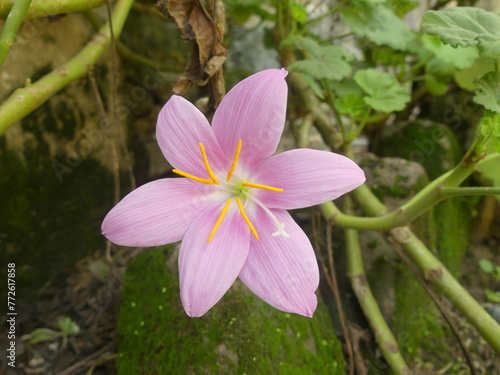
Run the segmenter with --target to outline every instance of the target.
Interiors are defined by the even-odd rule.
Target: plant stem
[[[369,322],[378,345],[394,374],[411,374],[411,373],[399,350],[398,344],[392,332],[386,322],[372,293],[365,274],[357,230],[351,229],[345,229],[348,275],[351,281],[352,288],[359,302],[365,316]],[[351,203],[350,196],[345,196],[346,208],[346,212],[350,212],[349,206]]]
[[[407,226],[391,229],[390,234],[404,249],[409,258],[414,262],[440,295],[445,295],[479,332],[498,354],[500,354],[500,326],[461,285],[432,253],[411,231]],[[436,186],[439,192],[441,186],[455,186],[461,183],[472,171],[479,161],[479,156],[475,154],[475,143],[464,157],[459,165],[449,172],[442,176],[438,180],[445,176],[444,181]],[[374,215],[379,211],[382,204],[365,184],[363,188],[354,190],[353,194],[369,215]],[[434,182],[421,191],[434,191],[434,187],[427,190]]]
[[[345,228],[350,228],[362,230],[386,230],[406,225],[436,204],[449,197],[459,195],[482,195],[498,193],[498,188],[487,188],[483,187],[473,188],[456,188],[461,182],[471,174],[477,164],[479,157],[470,155],[475,161],[471,161],[467,155],[457,167],[434,180],[406,203],[390,213],[386,213],[387,208],[379,201],[372,201],[369,197],[374,195],[367,186],[363,185],[357,188],[354,193],[361,199],[367,199],[369,206],[364,207],[368,214],[376,217],[359,217],[347,215],[343,213],[337,208],[333,202],[327,202],[320,205],[323,214],[338,226]],[[484,160],[486,161],[500,159],[500,154],[490,154]],[[352,153],[348,153],[348,156],[353,157]],[[482,193],[475,193],[476,190]],[[458,191],[462,193],[455,193]]]
[[[14,41],[14,39],[21,25],[25,15],[30,5],[31,0],[18,0],[11,9],[7,19],[0,33],[0,69],[7,56]]]
[[[107,2],[113,1],[115,0],[73,0],[69,1],[51,0],[32,0],[31,4],[24,18],[28,19],[40,17],[45,17],[58,14],[88,10],[94,8],[102,6]],[[0,3],[0,19],[5,19],[14,5],[22,0],[2,0]]]
[[[445,197],[462,196],[471,196],[494,195],[500,195],[500,187],[442,187],[441,190],[441,195]]]
[[[390,231],[391,236],[401,245],[411,260],[418,266],[425,277],[431,283],[438,294],[446,296],[451,303],[457,308],[478,331],[485,340],[489,343],[496,353],[500,355],[500,326],[469,293],[451,274],[446,268],[430,251],[411,231],[408,227],[400,227]]]
[[[71,82],[85,75],[90,67],[93,65],[102,54],[110,42],[111,37],[109,24],[105,24],[101,29],[87,45],[70,61],[46,75],[28,87],[17,89],[4,103],[0,108],[0,117],[2,121],[0,124],[0,135],[4,133],[10,125],[21,119],[42,104],[57,92]],[[120,0],[116,5],[113,14],[113,31],[114,35],[118,36],[122,29],[132,4],[134,0]]]

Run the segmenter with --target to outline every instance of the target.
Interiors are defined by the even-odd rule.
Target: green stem
[[[30,5],[31,0],[18,0],[11,9],[9,15],[0,32],[0,67],[2,66],[7,56],[14,41],[14,39],[21,25],[25,15]]]
[[[90,67],[94,64],[104,51],[109,44],[111,38],[109,24],[105,24],[101,29],[87,45],[84,49],[79,52],[72,60],[46,75],[28,87],[17,89],[4,103],[0,108],[0,135],[4,133],[10,125],[20,120],[32,111],[41,105],[53,95],[68,84],[73,81],[85,75]],[[122,29],[132,4],[134,0],[120,0],[116,5],[114,10],[112,19],[114,36],[118,36]]]
[[[472,196],[495,195],[500,195],[500,187],[442,187],[441,190],[441,195],[446,197],[461,196]]]
[[[335,96],[333,92],[327,79],[323,79],[325,80],[322,80],[323,85],[327,91],[327,94],[328,102],[332,110],[337,121],[337,124],[341,130],[344,143],[347,139],[346,129],[344,125],[341,117],[335,108],[334,103]]]
[[[28,19],[40,17],[45,17],[58,14],[82,11],[102,6],[108,2],[115,0],[73,0],[69,1],[51,0],[32,0],[31,5],[26,14],[25,19]],[[22,1],[18,0],[2,0],[0,3],[0,19],[5,19],[14,5]]]
[[[351,133],[350,131],[350,135],[348,140],[349,144],[351,142],[359,136],[363,130],[365,126],[368,122],[368,120],[370,117],[372,110],[372,108],[370,107],[363,118],[362,122],[359,125],[356,130]],[[351,124],[351,127],[354,128],[353,124]]]
[[[350,228],[362,230],[386,230],[406,225],[425,212],[430,208],[441,201],[449,197],[457,194],[453,193],[449,194],[446,189],[450,187],[454,188],[458,185],[470,175],[481,158],[470,151],[458,166],[434,180],[406,203],[394,211],[387,213],[387,208],[380,201],[369,198],[374,196],[370,189],[365,185],[358,187],[354,192],[356,197],[363,200],[363,207],[368,214],[376,217],[359,217],[347,215],[343,213],[335,206],[333,202],[329,202],[319,205],[324,215],[337,225],[344,228]],[[485,161],[500,159],[500,154],[491,154],[486,157]],[[461,188],[465,194],[473,188]],[[485,194],[486,188],[477,188]],[[347,155],[352,158],[354,157],[349,151]]]
[[[417,265],[425,276],[433,286],[438,294],[446,296],[451,303],[457,308],[478,331],[485,340],[489,343],[496,353],[500,355],[500,326],[469,293],[451,274],[446,268],[430,251],[411,231],[407,226],[390,230],[391,235],[403,248],[412,261]]]
[[[371,327],[378,345],[394,374],[409,374],[411,373],[399,350],[398,344],[392,332],[386,322],[374,297],[367,280],[363,264],[358,234],[357,230],[351,229],[345,229],[348,275],[351,281],[351,285],[364,314],[368,321]],[[350,197],[346,196],[345,198],[347,206],[351,204]],[[350,208],[346,207],[346,212],[350,212]]]
[[[461,285],[432,253],[411,231],[408,227],[399,227],[389,231],[395,240],[405,249],[406,253],[413,261],[430,282],[438,293],[447,297],[454,305],[469,321],[492,347],[496,353],[500,355],[500,326]],[[475,154],[476,143],[474,143],[470,150],[464,157],[458,166],[437,180],[444,179],[440,184],[431,183],[434,187],[422,189],[431,195],[435,191],[440,191],[441,186],[447,187],[456,186],[462,182],[473,170],[479,161],[479,156]],[[354,190],[353,194],[368,214],[372,215],[379,211],[382,204],[374,194],[367,188]]]

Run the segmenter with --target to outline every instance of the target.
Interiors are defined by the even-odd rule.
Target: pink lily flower
[[[286,70],[270,69],[255,74],[237,84],[224,98],[214,115],[212,126],[198,109],[182,97],[174,96],[166,103],[159,115],[156,133],[159,145],[166,159],[175,167],[174,172],[186,178],[167,178],[148,183],[131,192],[108,213],[102,225],[103,234],[114,243],[126,246],[157,246],[182,240],[179,256],[181,300],[187,315],[194,317],[202,316],[218,302],[238,277],[256,295],[279,310],[311,317],[317,306],[316,290],[319,283],[319,271],[314,251],[308,238],[286,210],[302,208],[332,200],[362,184],[365,179],[363,171],[351,160],[335,153],[310,149],[297,149],[274,155],[284,127],[287,99]]]

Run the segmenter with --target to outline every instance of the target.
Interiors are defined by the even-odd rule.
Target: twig
[[[102,6],[106,0],[78,0],[64,1],[32,0],[31,4],[25,16],[25,19],[30,19],[40,17],[45,17],[65,13],[83,11]],[[19,0],[2,0],[0,3],[0,19],[5,19],[11,9],[12,9],[13,5],[19,2]]]
[[[108,349],[108,347],[104,347],[82,360],[72,365],[66,369],[61,372],[60,372],[56,375],[70,375],[74,373],[74,371],[82,367],[86,367],[89,362],[98,357],[102,354],[106,352]]]
[[[114,203],[117,204],[120,198],[120,186],[119,169],[117,152],[115,142],[113,137],[109,136],[111,148],[113,162],[114,192]],[[89,70],[88,75],[91,86],[97,105],[99,114],[101,118],[102,123],[105,123],[107,121],[106,116],[107,118],[101,95],[100,95],[96,80],[92,70]],[[106,259],[109,264],[113,264],[111,254],[111,241],[107,240],[106,245],[105,253]]]
[[[330,277],[332,282],[331,288],[336,302],[337,310],[339,315],[340,321],[345,338],[347,350],[348,352],[350,365],[349,372],[350,375],[354,374],[353,358],[354,358],[351,340],[350,341],[350,336],[342,306],[338,285],[334,261],[333,251],[331,237],[331,223],[327,222],[326,229],[326,234],[327,250],[330,272]]]
[[[20,120],[35,109],[41,105],[57,92],[73,81],[85,75],[90,67],[94,65],[97,60],[101,55],[110,41],[110,35],[109,28],[106,24],[94,37],[73,59],[43,77],[28,87],[17,89],[3,104],[0,108],[0,135],[4,133],[12,124]],[[118,35],[122,29],[133,1],[134,0],[120,0],[114,8],[113,17],[113,29],[115,35]]]
[[[30,5],[31,0],[17,0],[12,7],[6,21],[3,26],[0,32],[0,67],[2,66],[7,56],[14,41],[14,39],[21,25],[25,15]]]
[[[446,307],[440,299],[434,292],[430,287],[428,283],[408,258],[401,250],[398,244],[394,240],[393,238],[389,238],[388,244],[391,244],[393,249],[406,264],[413,273],[417,278],[422,286],[426,291],[429,295],[450,327],[459,344],[469,366],[471,371],[471,375],[477,375],[476,371],[469,353],[456,325],[449,314]]]
[[[372,292],[367,280],[362,259],[358,233],[355,229],[345,229],[348,273],[352,286],[354,292],[366,318],[369,322],[378,345],[394,374],[402,374],[407,375],[411,374],[410,370],[404,360],[399,349],[398,344],[393,334],[385,320]],[[345,208],[346,212],[351,212],[351,208],[352,202],[350,196],[345,196]]]
[[[354,355],[351,340],[351,336],[347,328],[343,311],[341,307],[340,298],[337,299],[338,294],[338,288],[335,275],[336,272],[330,273],[324,261],[321,256],[321,252],[319,244],[318,223],[320,221],[320,217],[313,212],[312,219],[312,231],[314,242],[314,246],[316,250],[318,259],[319,259],[323,274],[331,291],[335,295],[336,303],[340,319],[344,337],[346,350],[349,358],[349,374],[353,375],[355,367],[354,364]],[[329,246],[331,250],[331,242]],[[330,268],[333,261],[330,264]],[[337,293],[334,293],[336,289]],[[330,258],[329,253],[328,256]]]
[[[111,41],[112,69],[112,99],[111,103],[113,116],[113,123],[117,125],[117,110],[116,106],[117,100],[117,92],[118,88],[117,79],[116,47],[116,41],[113,29],[113,23],[110,3],[108,1],[106,4],[108,16]],[[130,182],[130,186],[132,190],[136,188],[135,177],[133,171],[131,158],[126,143],[125,137],[121,128],[117,132],[122,150],[125,157],[125,162]],[[115,198],[115,203],[117,203],[119,199],[119,177],[117,182],[115,179],[115,189],[118,189],[118,199]],[[113,156],[115,168],[118,168],[118,156],[116,152]],[[118,188],[116,186],[117,183]]]

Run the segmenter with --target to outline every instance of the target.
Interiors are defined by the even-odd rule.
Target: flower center
[[[279,221],[273,213],[262,202],[252,195],[251,188],[262,189],[281,193],[283,189],[265,185],[244,181],[240,181],[230,186],[229,190],[226,186],[220,186],[222,190],[229,193],[234,197],[227,200],[213,228],[208,237],[207,242],[211,242],[212,239],[227,213],[232,199],[236,201],[240,212],[250,231],[257,241],[259,238],[257,231],[246,213],[245,208],[250,201],[253,202],[263,209],[265,213],[270,216],[277,227],[277,231],[271,236],[283,236],[288,238],[289,234],[284,231],[285,224]],[[172,172],[201,183],[212,185],[220,185],[219,180],[211,168],[203,143],[199,143],[200,150],[204,165],[208,175],[211,178],[207,179],[201,178],[173,168]],[[238,142],[230,169],[228,171],[225,184],[229,183],[234,174],[242,147],[242,141],[241,138]],[[243,204],[240,198],[245,199],[245,204]]]

